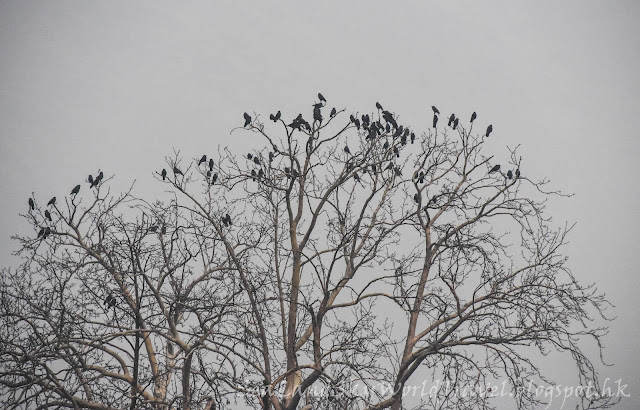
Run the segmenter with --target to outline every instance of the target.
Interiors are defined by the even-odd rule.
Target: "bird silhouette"
[[[55,196],[51,198],[47,204],[48,206],[55,205],[56,201],[56,197]]]
[[[489,125],[487,128],[486,133],[486,137],[490,137],[489,136],[493,129],[492,125]]]
[[[357,129],[359,130],[360,128],[360,120],[356,118],[355,119],[354,124],[355,124]]]
[[[247,159],[252,160],[253,158],[253,154],[249,153],[247,155]]]
[[[281,111],[278,111],[274,117],[273,121],[276,122],[279,120],[280,120],[281,116]]]
[[[243,115],[245,120],[244,127],[247,127],[251,122],[251,116],[245,112]]]
[[[324,97],[321,93],[318,93],[318,97],[321,102],[325,102],[326,104],[326,99]]]
[[[272,162],[274,159],[274,154],[273,152],[269,152],[269,162]]]
[[[49,211],[47,210],[45,210],[45,216],[50,222],[52,221],[52,217]]]
[[[94,179],[92,175],[90,175],[92,174],[88,175],[88,179],[87,180],[90,184],[92,186],[94,182]]]
[[[330,117],[333,118],[335,115],[336,117],[337,112],[335,107],[333,108],[332,109],[330,113]]]
[[[214,163],[213,159],[209,159],[209,170],[213,170],[214,164]]]
[[[401,143],[403,146],[407,144],[407,136],[403,134],[401,138]]]
[[[415,135],[412,131],[411,134],[411,136],[410,141],[411,139],[411,144],[414,144],[415,139]]]
[[[383,110],[383,108],[379,102],[376,102],[376,108],[379,110]]]
[[[39,231],[37,237],[39,238],[43,236],[44,236],[45,232],[45,228],[43,226]]]
[[[496,172],[500,170],[501,167],[498,163],[498,165],[493,166],[489,172],[490,173]]]
[[[116,298],[111,295],[109,295],[105,298],[104,305],[110,307],[115,307],[115,306],[117,302]]]
[[[259,178],[263,178],[264,177],[264,173],[263,169],[260,169],[258,172],[258,176]]]
[[[254,156],[253,161],[256,165],[260,165],[261,164],[259,158],[256,156]]]
[[[44,239],[46,239],[52,232],[50,227],[46,227],[44,233]]]
[[[90,187],[91,188],[98,185],[102,180],[104,176],[103,172],[101,170],[98,175],[94,180]]]
[[[344,152],[350,155],[351,153],[351,152],[348,146],[345,146],[344,148]]]
[[[225,217],[228,225],[231,226],[232,224],[231,218],[229,214],[227,213]]]
[[[473,122],[477,117],[477,116],[476,112],[473,112],[471,116],[470,122],[473,123]]]
[[[520,170],[518,169],[516,169],[515,174],[517,180],[520,176]]]
[[[360,182],[360,178],[357,173],[354,173],[353,176],[355,181]]]
[[[383,148],[386,149],[390,148],[389,147],[389,142],[387,141],[385,141],[384,145],[383,143]]]
[[[459,119],[457,118],[456,118],[453,123],[453,129],[455,130],[457,127],[459,123]]]
[[[211,183],[213,184],[211,185],[215,184],[218,178],[218,174],[216,173],[214,175],[213,173],[212,181]]]
[[[34,210],[35,208],[35,204],[33,199],[31,198],[29,198],[28,201],[28,203],[30,210]]]
[[[433,128],[437,128],[436,127],[438,121],[438,117],[435,113],[434,115],[433,120]]]
[[[455,114],[451,114],[451,115],[448,120],[448,126],[451,126],[453,123],[455,119]]]
[[[508,179],[512,179],[513,175],[512,169],[511,171],[510,169],[507,173],[507,177]]]
[[[207,156],[205,155],[203,155],[200,160],[199,159],[198,166],[200,166],[203,162],[204,164],[207,160]]]
[[[399,150],[397,146],[394,146],[394,147],[393,151],[395,155],[399,158],[400,154],[399,156]]]
[[[392,162],[391,161],[385,169],[386,170],[388,170],[393,169],[393,165],[394,166]]]
[[[166,179],[167,173],[166,169],[163,169],[161,173],[161,175],[163,179],[163,181]]]
[[[254,181],[256,181],[257,173],[255,169],[254,168],[251,172],[253,182]]]
[[[315,105],[313,111],[313,117],[314,121],[322,122],[323,118],[321,112],[320,106]]]
[[[206,175],[208,179],[209,177],[210,179],[212,172],[211,170],[208,170]]]
[[[77,185],[72,189],[71,194],[72,195],[77,195],[79,192],[81,186],[79,185]]]
[[[414,193],[414,198],[413,198],[416,203],[418,203],[420,198],[420,196],[416,193],[415,195]]]
[[[161,229],[161,234],[164,235],[167,233],[166,225],[163,225]]]
[[[432,106],[432,111],[433,109],[434,114],[440,114],[439,110],[434,106]]]
[[[177,166],[174,166],[173,169],[174,174],[177,175],[184,175],[182,171],[177,168]]]
[[[155,233],[157,230],[157,225],[153,225],[149,227],[150,232],[151,232]]]

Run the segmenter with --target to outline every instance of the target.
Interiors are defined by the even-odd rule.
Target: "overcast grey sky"
[[[640,1],[504,2],[500,1],[428,2],[359,1],[355,2],[190,2],[188,7],[178,2],[0,1],[0,135],[2,139],[0,193],[0,266],[15,263],[9,254],[17,247],[8,236],[28,230],[17,214],[27,210],[27,197],[34,191],[38,202],[62,195],[99,168],[116,179],[114,186],[125,186],[137,179],[136,193],[149,198],[162,190],[151,175],[176,148],[190,158],[225,144],[237,149],[259,142],[248,136],[228,135],[231,129],[242,124],[243,111],[267,114],[278,109],[291,116],[308,109],[318,90],[324,94],[330,105],[355,111],[373,110],[376,100],[400,114],[404,122],[422,130],[430,124],[430,105],[463,118],[477,110],[478,122],[495,126],[491,142],[498,158],[507,159],[506,146],[522,145],[526,175],[535,178],[550,177],[554,187],[576,195],[550,204],[555,223],[578,222],[567,251],[575,275],[583,282],[596,282],[608,295],[618,316],[606,341],[608,361],[615,364],[602,370],[603,377],[622,378],[633,398],[618,408],[640,408],[639,348],[640,328],[638,305],[640,240],[637,234],[640,205],[638,184],[640,144]]]

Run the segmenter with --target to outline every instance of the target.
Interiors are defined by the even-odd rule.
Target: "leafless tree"
[[[553,350],[572,356],[581,384],[598,383],[596,367],[584,353],[584,342],[595,341],[601,353],[605,327],[596,327],[595,319],[606,321],[607,300],[592,286],[578,284],[562,252],[571,226],[555,227],[544,208],[548,197],[563,195],[547,189],[548,181],[529,176],[516,148],[506,149],[508,160],[496,171],[497,159],[486,152],[491,129],[478,133],[475,113],[470,123],[451,116],[449,124],[420,133],[400,124],[397,116],[383,109],[344,121],[344,109],[329,114],[323,97],[314,107],[311,124],[300,115],[289,122],[272,113],[270,122],[245,113],[246,126],[232,131],[237,137],[263,141],[263,148],[236,156],[227,149],[191,161],[176,152],[156,178],[166,189],[162,200],[146,201],[129,192],[112,196],[107,179],[85,185],[80,191],[50,205],[35,197],[35,208],[22,215],[34,229],[34,235],[18,238],[22,265],[1,270],[0,400],[10,408],[87,408],[220,409],[234,406],[281,410],[301,408],[490,408],[495,398],[488,394],[460,394],[504,379],[518,408],[531,408],[541,399],[523,385],[527,382],[550,383],[534,358]],[[446,380],[433,395],[405,394],[424,380]],[[583,407],[607,406],[611,397],[588,398],[582,400]]]

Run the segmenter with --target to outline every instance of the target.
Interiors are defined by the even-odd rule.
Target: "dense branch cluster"
[[[494,126],[475,134],[476,112],[468,123],[452,113],[445,127],[437,127],[440,112],[433,106],[433,127],[421,133],[400,122],[399,117],[376,102],[376,110],[339,123],[345,112],[334,107],[326,117],[327,101],[320,93],[309,123],[301,114],[286,122],[279,111],[266,122],[245,112],[243,127],[233,132],[264,141],[264,147],[238,156],[225,149],[190,160],[175,154],[155,177],[168,190],[166,200],[146,201],[129,192],[112,196],[102,174],[89,180],[88,194],[78,185],[64,201],[53,199],[44,207],[33,197],[24,218],[34,227],[34,236],[18,237],[22,266],[2,270],[0,288],[0,400],[10,408],[94,408],[217,409],[236,406],[268,409],[323,408],[485,408],[492,398],[455,394],[461,387],[476,388],[506,378],[518,407],[529,408],[539,399],[522,387],[527,380],[547,381],[531,354],[553,350],[569,353],[576,363],[581,383],[597,382],[596,370],[579,343],[586,338],[599,342],[606,329],[593,327],[593,318],[604,314],[607,302],[593,287],[580,285],[567,267],[562,251],[570,227],[554,228],[545,212],[545,199],[558,193],[546,191],[546,180],[537,181],[520,173],[523,164],[515,149],[509,151],[509,165],[500,165],[484,151]],[[445,378],[450,388],[429,396],[405,397],[406,387]],[[606,404],[607,398],[582,401],[585,407]]]

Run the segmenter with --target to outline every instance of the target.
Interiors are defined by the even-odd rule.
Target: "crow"
[[[174,174],[177,175],[184,175],[182,171],[177,168],[177,166],[174,166],[173,169]]]
[[[255,169],[254,168],[251,172],[253,182],[254,181],[256,181],[257,174]]]
[[[272,162],[274,159],[274,154],[273,152],[269,152],[269,162]]]
[[[407,139],[406,135],[403,134],[401,138],[401,143],[403,146],[407,144]]]
[[[394,155],[395,153],[398,158],[399,158],[400,154],[399,156],[399,150],[397,146],[394,146],[393,153],[394,151]]]
[[[39,238],[43,236],[44,236],[45,232],[45,228],[43,226],[38,233],[37,237]]]
[[[322,106],[315,105],[313,111],[313,117],[314,121],[322,122],[323,119],[320,108]]]
[[[213,159],[209,159],[209,169],[212,170],[213,170],[214,164],[214,163]]]
[[[166,169],[163,169],[161,173],[163,180],[164,181],[166,179],[167,173]]]
[[[274,114],[270,114],[270,120],[275,121],[274,118],[275,118]]]
[[[383,110],[383,108],[379,102],[376,102],[376,106],[378,110]]]
[[[90,188],[94,188],[92,187],[96,186],[102,181],[103,177],[104,176],[102,171],[100,171],[98,175],[94,180],[90,187]]]
[[[498,164],[491,168],[492,169],[488,172],[491,173],[499,171],[501,166]]]
[[[388,111],[384,111],[382,112],[383,116],[383,119],[388,123],[392,124],[395,127],[393,128],[397,128],[397,123],[394,118],[392,114]]]
[[[77,195],[79,192],[81,186],[79,185],[77,185],[72,189],[71,194],[72,195]]]
[[[44,238],[48,237],[52,232],[50,227],[46,227],[44,233]]]
[[[154,226],[150,226],[149,231],[155,233],[157,230],[157,225],[152,225]]]
[[[50,222],[52,221],[52,217],[49,211],[47,210],[45,210],[45,216]]]
[[[486,132],[486,137],[490,137],[489,136],[493,129],[492,125],[489,125]]]
[[[360,178],[357,173],[354,173],[353,178],[354,176],[355,181],[360,182]]]
[[[434,114],[440,114],[439,110],[434,106],[432,106],[432,111],[433,109]]]
[[[200,160],[199,159],[198,166],[200,166],[203,162],[204,164],[207,160],[207,156],[205,155],[203,155]]]
[[[231,226],[232,224],[231,218],[229,214],[227,213],[225,217],[228,225]]]
[[[211,184],[213,184],[211,185],[215,184],[218,178],[218,174],[216,173],[214,174],[213,175]]]
[[[212,172],[211,170],[208,170],[206,175],[208,179],[209,177],[210,179]]]
[[[351,152],[348,146],[345,146],[344,148],[344,152],[349,155],[351,154]]]
[[[513,178],[513,174],[512,170],[509,170],[507,173],[507,177],[508,179],[512,179]]]
[[[259,178],[263,178],[264,177],[264,173],[263,169],[260,169],[258,172],[258,176]]]
[[[360,128],[360,120],[356,118],[355,119],[354,124],[355,124],[357,129],[359,130]]]
[[[276,122],[281,118],[281,111],[278,111],[274,117],[273,121]]]
[[[166,225],[163,225],[161,229],[161,234],[164,235],[167,233]]]
[[[111,295],[109,295],[105,298],[104,305],[110,307],[115,307],[117,301],[116,298]]]
[[[251,160],[253,159],[253,155],[250,153],[247,154],[247,159]]]
[[[474,111],[471,116],[470,122],[473,123],[473,122],[477,117],[477,115],[475,111]]]
[[[517,180],[520,176],[520,170],[518,169],[516,169],[515,174]]]
[[[393,169],[393,162],[390,162],[386,168],[384,169],[387,170]]]
[[[438,117],[435,113],[434,115],[433,120],[433,128],[437,128],[436,127],[438,121]]]
[[[335,115],[336,117],[337,112],[335,107],[333,108],[332,109],[330,113],[330,117],[333,118]]]
[[[247,127],[251,122],[251,116],[245,112],[243,115],[245,120],[244,127]]]
[[[321,93],[318,93],[318,97],[321,102],[325,102],[326,104],[326,99],[324,97]]]
[[[256,156],[254,156],[253,161],[256,165],[260,165],[260,161],[258,157]]]
[[[88,178],[88,180],[87,181],[91,184],[89,185],[93,185],[94,181],[94,179],[92,175],[89,175]]]
[[[456,118],[453,123],[453,129],[455,130],[457,127],[459,123],[459,119],[457,118]]]
[[[451,126],[453,122],[455,119],[455,114],[451,114],[451,115],[448,120],[448,126]]]
[[[411,144],[414,144],[415,139],[415,135],[412,131],[411,133]]]
[[[416,193],[415,195],[414,193],[414,198],[413,198],[416,203],[418,203],[420,198],[420,196]]]
[[[48,206],[55,205],[56,201],[56,197],[55,196],[50,199],[50,200],[47,204]]]
[[[30,210],[34,210],[35,208],[35,204],[33,199],[31,198],[28,199],[28,204],[30,208]]]

